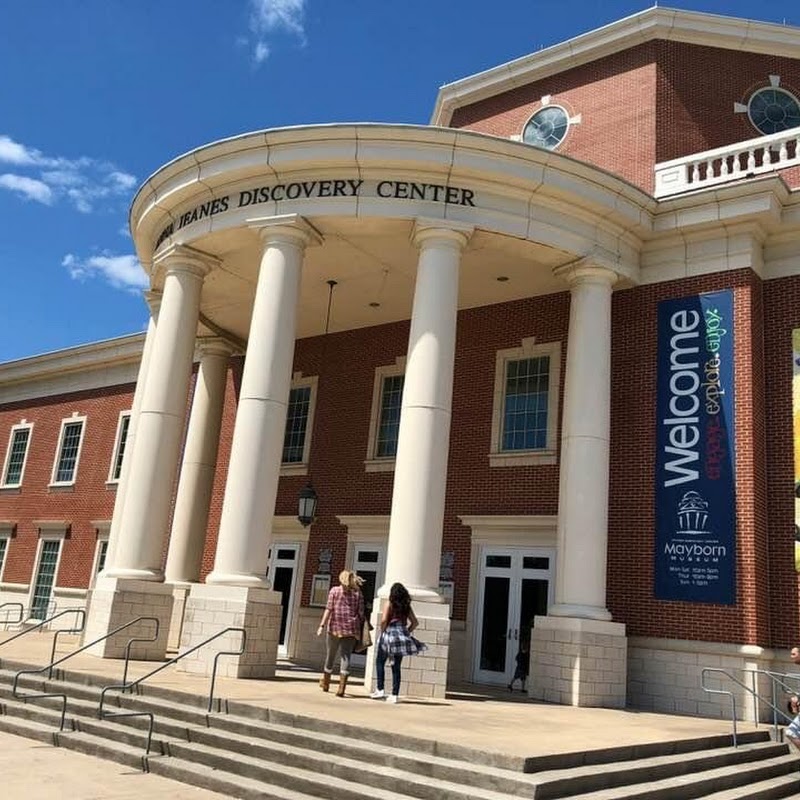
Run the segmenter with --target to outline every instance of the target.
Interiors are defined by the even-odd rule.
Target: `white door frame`
[[[475,683],[492,684],[505,684],[510,681],[516,664],[515,660],[522,636],[519,623],[522,581],[528,579],[548,581],[547,607],[551,606],[554,600],[555,558],[554,548],[487,545],[480,547],[480,565],[479,570],[477,612],[475,619],[475,635],[473,641],[472,670]],[[504,673],[481,670],[480,663],[481,637],[485,595],[485,577],[508,577],[509,583],[509,592],[507,616],[504,627],[507,628],[505,661],[506,669]],[[524,568],[523,563],[524,557],[548,558],[548,569]],[[510,566],[506,568],[485,566],[488,555],[509,556]]]
[[[479,599],[481,548],[486,545],[501,547],[546,548],[552,550],[557,561],[557,516],[531,515],[459,515],[460,522],[471,529],[469,600],[463,649],[453,650],[459,645],[451,641],[450,661],[461,665],[460,676],[463,680],[474,681],[474,671],[476,644],[476,622],[481,610]]]
[[[298,546],[298,552],[293,580],[293,589],[287,613],[287,628],[284,647],[279,648],[279,656],[291,659],[294,655],[297,647],[298,627],[297,623],[301,596],[301,589],[304,580],[310,529],[302,526],[296,517],[282,516],[273,517],[272,538],[270,546],[272,553],[276,553],[276,548],[281,547]]]

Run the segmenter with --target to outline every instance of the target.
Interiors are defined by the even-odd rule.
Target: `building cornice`
[[[107,385],[106,378],[110,378],[112,368],[130,368],[135,381],[135,370],[141,359],[145,334],[138,333],[130,335],[55,351],[31,357],[0,363],[0,404],[17,401],[28,394],[24,387],[42,386],[47,382],[52,383],[52,391],[44,391],[43,394],[59,393],[59,386],[66,388],[65,378],[67,377],[70,391],[93,387],[98,384],[91,376],[104,376],[101,381],[102,385]],[[85,382],[81,375],[87,376]]]
[[[448,126],[456,109],[650,41],[662,40],[800,59],[800,28],[731,17],[657,7],[653,7],[550,47],[445,85],[440,88],[431,120],[431,125]]]

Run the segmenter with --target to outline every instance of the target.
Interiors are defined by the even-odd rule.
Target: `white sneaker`
[[[386,697],[386,702],[392,704],[396,704],[400,701],[398,695],[393,694]]]
[[[386,697],[385,690],[381,689],[373,691],[370,695],[370,698],[376,700],[385,699]]]

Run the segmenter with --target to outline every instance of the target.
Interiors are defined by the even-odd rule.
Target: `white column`
[[[279,477],[292,373],[300,279],[305,249],[310,242],[320,240],[313,228],[295,214],[251,222],[259,231],[264,245],[254,302],[233,438],[214,568],[206,583],[268,588],[265,576]]]
[[[198,582],[200,573],[219,443],[229,359],[234,349],[221,338],[203,340],[199,346],[200,358],[183,456],[165,571],[165,580],[169,582]]]
[[[441,221],[426,223],[418,221],[414,233],[414,242],[420,248],[405,374],[396,460],[387,557],[386,587],[396,580],[402,582],[417,601],[443,602],[438,590],[450,430],[460,257],[472,228]]]
[[[162,299],[140,410],[134,447],[131,456],[130,472],[113,565],[106,573],[107,577],[159,581],[163,579],[162,556],[184,425],[203,280],[217,260],[189,248],[174,245],[157,259],[156,265],[165,271]]]
[[[606,577],[609,476],[611,319],[612,288],[617,276],[613,271],[582,261],[558,270],[557,274],[570,282],[571,298],[562,424],[558,522],[558,548],[555,603],[548,611],[549,616],[572,617],[607,621],[612,618],[606,607]]]
[[[113,566],[115,550],[122,518],[130,468],[131,454],[133,450],[146,379],[150,361],[161,299],[161,294],[153,292],[146,292],[145,297],[149,305],[151,314],[144,343],[129,420],[124,455],[119,479],[117,484],[113,514],[109,534],[109,541],[103,574]]]

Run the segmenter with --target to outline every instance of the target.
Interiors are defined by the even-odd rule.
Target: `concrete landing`
[[[216,697],[356,725],[375,730],[376,742],[387,728],[411,736],[524,757],[600,749],[731,733],[731,722],[624,710],[572,708],[533,701],[520,692],[469,685],[448,693],[444,700],[402,698],[398,706],[370,700],[361,680],[352,677],[345,699],[322,693],[318,686],[319,673],[282,664],[273,680],[217,679]],[[3,647],[2,642],[12,634],[0,632],[0,667],[11,661],[45,666],[49,661],[52,638],[49,633],[33,633]],[[121,682],[123,662],[81,654],[63,663],[64,670],[108,677],[109,684]],[[181,673],[172,665],[147,683],[206,696],[210,679]],[[158,665],[152,662],[131,662],[129,678],[141,676]],[[59,642],[57,658],[78,647],[76,638],[65,637]],[[751,723],[739,723],[739,731],[753,730]]]

